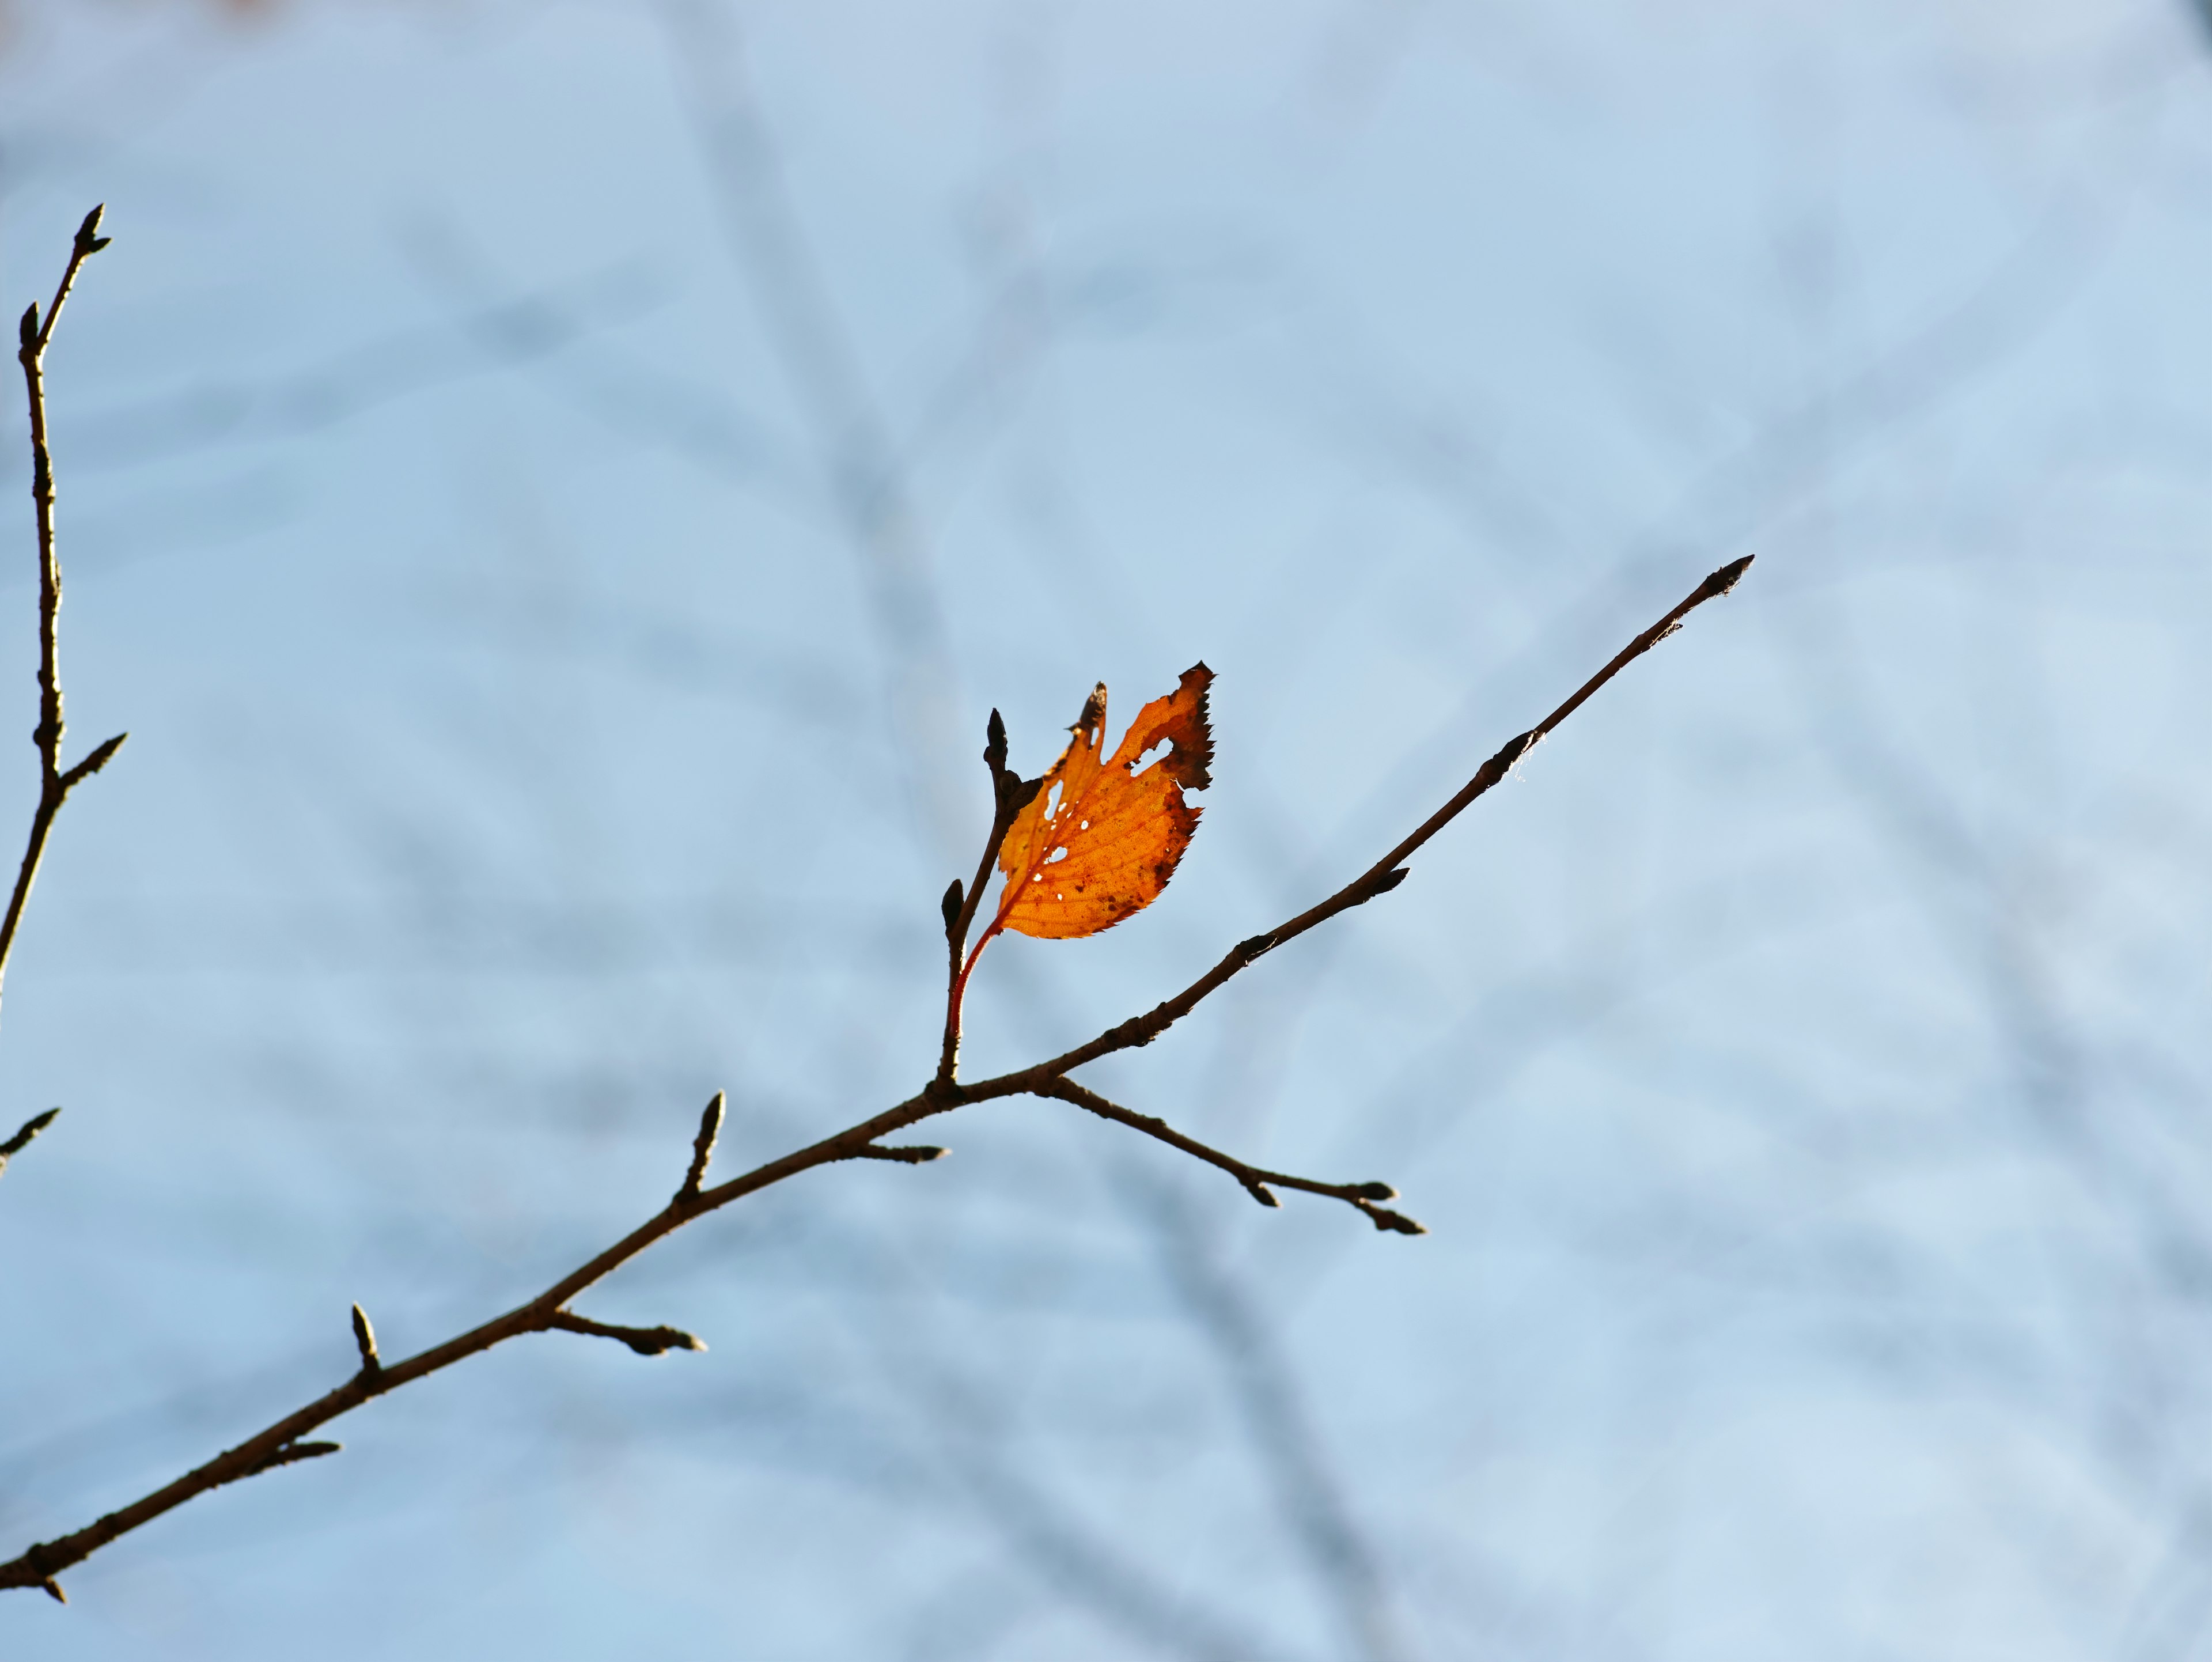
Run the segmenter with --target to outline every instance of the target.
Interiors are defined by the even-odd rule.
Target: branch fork
[[[308,1434],[379,1397],[528,1332],[560,1331],[615,1340],[643,1356],[706,1348],[696,1336],[672,1326],[646,1328],[602,1323],[574,1313],[569,1301],[668,1234],[705,1215],[811,1170],[852,1160],[920,1165],[942,1157],[943,1148],[882,1141],[922,1121],[974,1103],[1021,1095],[1054,1099],[1140,1133],[1228,1173],[1260,1205],[1277,1207],[1279,1188],[1335,1199],[1357,1209],[1378,1230],[1415,1236],[1423,1226],[1389,1206],[1396,1191],[1383,1182],[1328,1183],[1254,1166],[1099,1095],[1068,1077],[1085,1062],[1150,1043],[1230,979],[1273,950],[1344,911],[1392,892],[1407,878],[1408,859],[1625,667],[1674,630],[1696,606],[1729,592],[1752,562],[1747,557],[1723,567],[1626,647],[1538,726],[1509,741],[1439,810],[1370,868],[1295,918],[1235,944],[1214,967],[1174,996],[1063,1054],[986,1081],[961,1084],[957,1073],[963,994],[982,945],[967,946],[984,889],[1013,820],[1043,786],[1009,771],[1004,721],[991,712],[983,755],[994,786],[994,820],[972,884],[951,883],[941,901],[948,952],[946,1018],[937,1070],[921,1093],[849,1127],[711,1186],[705,1182],[726,1105],[718,1092],[702,1113],[683,1184],[659,1213],[535,1297],[447,1341],[396,1363],[384,1361],[366,1312],[355,1304],[350,1320],[361,1366],[347,1381],[163,1487],[70,1534],[32,1546],[0,1567],[0,1588],[37,1587],[65,1602],[57,1575],[121,1537],[214,1488],[338,1452],[338,1443],[308,1439]],[[23,316],[19,355],[29,393],[40,564],[40,802],[0,935],[1,976],[54,817],[71,788],[105,765],[124,740],[118,734],[66,770],[59,761],[64,728],[55,640],[60,589],[52,528],[52,474],[46,441],[41,372],[43,352],[82,261],[105,246],[97,208],[80,225],[66,271],[43,318],[35,304]],[[0,1166],[54,1118],[49,1110],[0,1145]]]

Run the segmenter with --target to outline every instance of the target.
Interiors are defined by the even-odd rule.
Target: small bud
[[[1419,1222],[1401,1214],[1382,1207],[1363,1208],[1378,1231],[1400,1233],[1411,1236],[1425,1235],[1429,1232]]]
[[[39,326],[39,307],[34,301],[27,308],[19,324],[19,339],[21,346],[26,351],[33,347],[37,339]]]
[[[987,745],[984,758],[995,773],[1003,769],[1007,751],[1007,738],[1005,725],[1000,711],[994,707],[990,712],[987,725]]]
[[[939,904],[948,937],[956,927],[964,902],[964,889],[961,880],[955,878],[945,891]]]
[[[674,1200],[678,1203],[688,1202],[699,1193],[723,1123],[726,1104],[725,1093],[718,1090],[703,1109],[687,1175]]]
[[[1373,1202],[1386,1202],[1398,1198],[1398,1191],[1390,1184],[1378,1181],[1371,1181],[1353,1185],[1352,1192],[1359,1198]]]
[[[1747,555],[1729,563],[1711,575],[1701,587],[1707,597],[1717,597],[1728,595],[1753,563],[1755,557]]]
[[[39,1113],[23,1123],[15,1135],[0,1145],[0,1165],[4,1165],[7,1157],[18,1154],[49,1126],[62,1110],[58,1106]]]
[[[362,1306],[356,1302],[351,1307],[352,1327],[362,1363],[362,1373],[374,1375],[381,1371],[381,1363],[372,1325]]]

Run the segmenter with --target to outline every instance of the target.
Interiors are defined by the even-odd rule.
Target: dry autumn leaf
[[[1170,879],[1198,824],[1200,810],[1186,803],[1182,792],[1207,786],[1212,749],[1206,709],[1212,672],[1201,662],[1183,673],[1176,691],[1144,706],[1110,759],[1103,759],[1107,690],[1097,685],[1072,730],[1073,736],[1036,796],[1012,822],[997,861],[1006,883],[992,926],[1042,938],[1079,938],[1104,930],[1152,903]],[[1167,752],[1139,766],[1164,744]]]
[[[1006,734],[994,709],[986,758],[998,783],[1004,832],[997,840],[994,860],[1004,880],[995,910],[963,961],[957,958],[976,898],[955,880],[942,901],[957,966],[949,997],[941,1077],[952,1078],[965,987],[986,946],[1005,929],[1042,938],[1079,938],[1103,931],[1151,904],[1170,880],[1201,816],[1182,793],[1208,786],[1212,751],[1206,698],[1213,673],[1201,661],[1182,673],[1176,691],[1144,706],[1109,759],[1103,759],[1107,688],[1099,683],[1085,703],[1065,752],[1042,779],[1024,782],[1004,770]],[[987,851],[976,890],[994,855]]]

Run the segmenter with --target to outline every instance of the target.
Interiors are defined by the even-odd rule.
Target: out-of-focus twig
[[[944,852],[957,841],[959,819],[953,730],[957,677],[921,525],[890,426],[868,387],[784,178],[770,131],[754,96],[737,23],[715,0],[665,0],[659,11],[687,86],[707,167],[772,348],[812,429],[830,502],[859,559],[873,628],[890,674],[886,696],[907,797],[928,843]]]
[[[1390,1611],[1388,1592],[1374,1554],[1334,1472],[1330,1470],[1297,1387],[1296,1374],[1254,1299],[1218,1260],[1178,1194],[1164,1182],[1139,1180],[1132,1186],[1140,1208],[1152,1225],[1164,1269],[1199,1332],[1222,1364],[1240,1418],[1278,1495],[1286,1525],[1337,1608],[1348,1642],[1366,1662],[1399,1662],[1409,1653]]]

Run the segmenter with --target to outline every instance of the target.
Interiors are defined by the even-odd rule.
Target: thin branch
[[[61,581],[54,529],[54,489],[45,410],[43,355],[82,263],[111,240],[97,234],[103,210],[96,205],[83,219],[75,236],[69,261],[42,321],[35,301],[21,319],[18,358],[25,378],[33,456],[32,488],[40,557],[40,719],[33,735],[41,759],[41,788],[26,848],[0,931],[0,983],[4,983],[5,971],[53,822],[70,791],[112,758],[127,734],[108,740],[76,766],[64,770],[60,759],[64,728],[64,704],[58,664],[58,616],[61,600]]]
[[[948,947],[948,977],[945,1019],[939,1067],[932,1086],[941,1090],[951,1087],[956,1076],[964,989],[975,959],[963,953],[994,864],[1014,819],[1042,788],[1043,778],[1025,782],[1006,767],[1007,738],[1001,715],[994,707],[987,722],[987,746],[982,756],[992,778],[994,804],[994,819],[973,880],[963,893],[957,878],[948,888],[942,901]]]
[[[1417,1234],[1421,1227],[1379,1204],[1395,1194],[1382,1184],[1328,1184],[1252,1166],[1177,1133],[1165,1123],[1120,1107],[1063,1078],[1069,1070],[1096,1057],[1149,1041],[1261,953],[1349,908],[1395,888],[1405,874],[1402,863],[1629,662],[1669,634],[1693,607],[1729,591],[1751,563],[1747,557],[1723,568],[1634,641],[1534,729],[1511,740],[1447,804],[1373,867],[1324,901],[1267,934],[1241,943],[1208,975],[1151,1013],[1111,1028],[1085,1045],[1028,1068],[965,1087],[935,1076],[921,1093],[869,1118],[710,1188],[684,1189],[643,1224],[534,1298],[467,1331],[400,1362],[368,1369],[178,1479],[78,1531],[35,1546],[0,1567],[0,1588],[39,1586],[61,1596],[54,1576],[121,1537],[212,1488],[252,1476],[319,1448],[298,1440],[366,1403],[526,1333],[564,1330],[617,1338],[633,1347],[677,1330],[617,1329],[574,1316],[566,1307],[574,1298],[677,1229],[738,1200],[823,1166],[858,1159],[916,1163],[943,1153],[929,1147],[883,1147],[880,1139],[968,1104],[1020,1093],[1057,1098],[1144,1133],[1229,1172],[1263,1204],[1276,1204],[1271,1188],[1288,1188],[1346,1201],[1382,1229]],[[974,913],[969,894],[948,925],[948,938]]]
[[[1038,1086],[1106,1055],[1149,1044],[1214,991],[1261,956],[1340,913],[1392,891],[1409,874],[1402,863],[1477,799],[1496,785],[1534,745],[1554,730],[1629,663],[1675,631],[1690,612],[1709,600],[1729,594],[1753,562],[1747,555],[1713,572],[1687,597],[1633,640],[1537,726],[1510,740],[1480,768],[1468,783],[1398,845],[1331,896],[1278,927],[1238,943],[1206,974],[1151,1011],[1111,1027],[1080,1046],[1030,1067],[959,1088],[962,1100],[1033,1093]]]
[[[1270,1190],[1279,1187],[1340,1200],[1359,1210],[1381,1231],[1418,1236],[1428,1233],[1419,1222],[1379,1203],[1398,1198],[1395,1189],[1380,1181],[1332,1184],[1255,1166],[1176,1130],[1164,1121],[1121,1106],[1069,1080],[1057,1079],[1038,1084],[1028,1093],[1068,1102],[1103,1118],[1131,1128],[1231,1174],[1260,1205],[1274,1208],[1281,1203]]]

